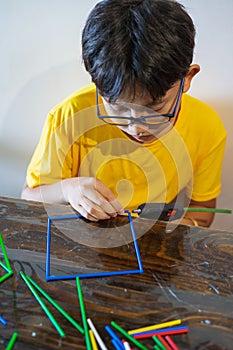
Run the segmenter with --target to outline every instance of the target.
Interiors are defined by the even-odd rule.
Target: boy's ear
[[[200,66],[198,64],[194,64],[190,66],[189,71],[185,78],[183,91],[184,93],[188,91],[191,85],[191,82],[194,76],[199,73],[200,70]]]

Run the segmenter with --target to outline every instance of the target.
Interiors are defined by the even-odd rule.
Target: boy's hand
[[[124,210],[121,204],[116,198],[110,189],[104,185],[101,181],[95,178],[87,177],[77,177],[63,180],[63,188],[65,200],[77,211],[84,217],[92,221],[96,221],[106,219],[117,216],[117,214],[123,214]]]

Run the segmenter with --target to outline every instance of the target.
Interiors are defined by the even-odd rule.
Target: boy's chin
[[[128,137],[133,140],[140,143],[150,143],[156,140],[158,138],[152,134],[147,135],[143,136],[143,135],[141,136],[133,135],[126,133]]]

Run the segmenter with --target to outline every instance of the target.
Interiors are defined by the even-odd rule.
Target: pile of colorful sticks
[[[170,335],[186,333],[188,332],[188,326],[177,326],[181,324],[181,320],[175,320],[151,326],[129,331],[124,330],[123,328],[119,326],[116,322],[112,321],[111,325],[114,329],[114,331],[108,324],[105,328],[111,338],[111,341],[116,350],[131,350],[130,344],[132,344],[139,349],[144,350],[150,350],[138,340],[141,340],[139,339],[152,338],[154,346],[149,348],[151,349],[162,350],[178,350],[178,348],[174,342],[171,338]],[[76,279],[80,308],[84,330],[86,345],[86,350],[98,350],[99,348],[102,350],[108,350],[91,320],[86,318],[85,308],[82,293],[80,279],[77,277]],[[115,329],[120,335],[120,337],[116,334]],[[88,324],[90,328],[89,331]]]
[[[116,350],[132,350],[131,346],[144,350],[154,349],[159,350],[177,350],[178,348],[170,336],[172,335],[186,333],[188,332],[188,327],[180,325],[182,320],[174,320],[171,321],[142,328],[128,331],[119,326],[116,322],[112,321],[110,326],[106,324],[105,329],[111,339],[112,344]],[[54,300],[30,277],[26,275],[21,270],[20,275],[23,280],[57,331],[61,337],[65,337],[65,333],[55,318],[42,299],[41,295],[58,311],[66,318],[75,329],[85,337],[86,349],[89,350],[108,350],[108,349],[90,318],[87,319],[81,286],[80,278],[76,276],[76,283],[81,315],[83,326],[81,326]],[[5,261],[5,264],[0,261],[0,265],[7,273],[0,278],[1,283],[14,274],[10,264],[1,234],[0,235],[0,242]],[[6,350],[11,350],[19,333],[14,332],[7,346]],[[139,341],[150,337],[152,344],[150,348],[149,348]],[[0,315],[0,322],[6,326],[8,322]]]
[[[151,338],[154,344],[153,349],[162,350],[177,350],[178,348],[169,335],[187,333],[189,327],[183,326],[178,326],[181,324],[181,320],[175,320],[151,326],[129,331],[125,330],[112,320],[111,324],[112,328],[110,326],[106,325],[105,329],[111,338],[111,342],[116,350],[131,350],[130,343],[139,349],[146,350],[150,350],[138,340],[140,339]],[[22,278],[56,329],[61,337],[65,337],[65,333],[43,301],[40,296],[39,293],[53,306],[85,337],[86,347],[87,350],[106,350],[108,349],[90,318],[87,319],[80,281],[79,277],[76,278],[76,282],[83,328],[63,309],[34,281],[28,276],[21,271],[20,274]],[[116,330],[121,335],[117,336]]]

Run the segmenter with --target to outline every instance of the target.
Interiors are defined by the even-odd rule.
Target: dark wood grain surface
[[[173,336],[180,349],[233,349],[233,233],[180,225],[173,229],[160,222],[155,223],[144,219],[136,219],[134,222],[144,270],[143,274],[102,277],[82,279],[81,283],[87,316],[92,319],[109,349],[113,349],[108,335],[104,327],[114,321],[127,330],[176,319],[182,319],[182,324],[189,326],[188,334]],[[47,228],[48,215],[61,215],[71,212],[67,206],[45,206],[39,203],[1,197],[0,202],[0,228],[14,274],[0,285],[0,313],[8,322],[7,326],[0,325],[0,349],[4,349],[14,331],[19,333],[14,349],[86,349],[84,337],[67,322],[57,311],[47,304],[66,333],[64,339],[60,337],[18,273],[23,271],[42,287],[47,293],[82,325],[75,280],[45,282],[45,271]],[[127,217],[119,217],[94,224],[84,220],[67,220],[51,225],[51,275],[65,275],[107,271],[118,271],[138,269]],[[151,340],[142,340],[143,344],[152,350],[154,345]],[[3,262],[3,255],[0,251],[0,257]]]

